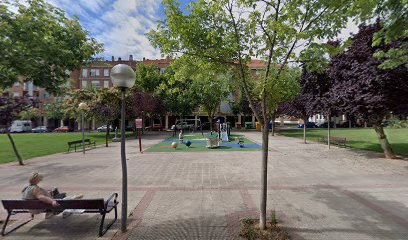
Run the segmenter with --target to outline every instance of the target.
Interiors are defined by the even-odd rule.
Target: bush
[[[389,128],[408,128],[408,120],[391,119],[389,122]]]

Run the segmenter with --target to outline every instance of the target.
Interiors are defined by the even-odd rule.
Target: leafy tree
[[[21,119],[27,120],[36,119],[37,119],[41,117],[41,111],[37,108],[32,107],[28,109],[21,112],[20,115]]]
[[[186,16],[179,8],[179,3],[174,0],[164,0],[166,19],[160,23],[157,29],[150,32],[148,36],[155,47],[159,47],[163,54],[171,56],[180,53],[235,67],[251,109],[261,125],[263,136],[261,183],[260,228],[264,230],[266,221],[267,167],[268,153],[268,132],[271,104],[267,95],[276,94],[267,90],[270,85],[284,77],[289,62],[314,60],[322,51],[321,39],[335,37],[347,22],[349,13],[347,9],[353,1],[299,0],[282,1],[278,0],[265,1],[249,0],[216,0],[212,1],[200,0],[190,4]],[[247,66],[252,55],[264,59],[265,65],[264,74],[257,81],[257,91],[253,91],[255,81],[251,81],[250,73]],[[255,107],[256,99],[260,100],[259,108]],[[293,51],[300,47],[304,49],[300,51]],[[278,66],[276,72],[271,68]]]
[[[57,119],[61,119],[65,117],[64,116],[66,106],[63,100],[63,99],[58,97],[57,99],[56,97],[53,103],[44,105],[44,107],[45,115],[49,118]]]
[[[110,128],[115,120],[120,118],[120,110],[121,98],[120,91],[115,88],[105,88],[96,92],[96,97],[90,103],[89,110],[90,108],[89,114],[94,118],[102,122],[106,122],[107,129],[105,137],[105,144],[108,148],[108,143],[110,132]]]
[[[159,97],[153,95],[152,93],[146,92],[136,88],[133,88],[128,94],[126,99],[127,103],[126,105],[127,107],[128,117],[134,119],[140,117],[144,120],[147,116],[151,120],[155,117],[159,117],[165,115],[166,111],[164,103]]]
[[[300,77],[300,72],[298,68],[287,68],[282,71],[281,75],[277,80],[269,79],[267,85],[265,89],[268,93],[273,93],[271,94],[266,94],[266,100],[268,108],[266,113],[271,116],[271,120],[274,121],[279,107],[282,103],[294,98],[300,91],[300,85],[298,81],[299,75]],[[274,76],[274,72],[278,71],[278,67],[275,66],[271,68],[272,75],[271,73],[270,78]],[[272,129],[272,135],[274,135],[274,123]],[[261,102],[261,98],[257,101]],[[264,74],[262,72],[261,76]],[[261,96],[260,94],[257,96]],[[257,88],[254,89],[257,90]]]
[[[300,94],[293,99],[282,104],[279,109],[280,113],[300,118],[304,121],[304,143],[306,143],[306,123],[308,122],[308,118],[314,114],[319,112],[320,113],[324,112],[328,106],[328,101],[327,97],[331,98],[327,94],[330,89],[330,80],[324,70],[322,72],[314,71],[311,72],[307,70],[306,66],[302,69],[302,74],[299,79],[299,83],[301,87]]]
[[[105,146],[108,147],[110,127],[116,119],[120,119],[120,110],[121,98],[120,93],[117,89],[113,88],[104,88],[96,93],[96,98],[90,103],[89,110],[90,110],[89,114],[94,118],[102,122],[105,122],[107,127],[106,129],[105,142]]]
[[[85,89],[81,89],[75,90],[70,93],[70,97],[65,101],[65,105],[64,112],[65,117],[79,119],[82,113],[81,111],[84,111],[85,117],[90,117],[91,115],[89,109],[90,105],[91,107],[93,102],[97,97],[97,90],[93,88],[87,88]],[[82,101],[88,105],[88,109],[84,110],[80,110],[78,106]]]
[[[166,80],[164,76],[159,74],[158,70],[155,66],[142,64],[141,62],[141,64],[137,66],[136,75],[136,83],[135,81],[136,86],[137,86],[144,91],[148,92],[153,93],[158,86],[163,82]]]
[[[150,105],[149,110],[143,110],[144,115],[146,115],[152,118],[157,116],[159,119],[166,114],[166,111],[164,103],[158,96],[156,96],[155,92],[161,83],[167,82],[167,79],[164,74],[160,74],[157,67],[151,65],[147,65],[143,64],[138,65],[136,72],[136,88],[134,89],[136,95],[141,94],[140,90],[149,94],[145,95],[147,96],[149,100],[141,100],[146,102],[151,101],[146,104]],[[141,110],[134,109],[136,114],[135,117],[139,117],[141,116],[144,118],[141,113],[143,111]],[[137,96],[133,96],[137,98]],[[138,103],[132,103],[137,104]]]
[[[377,19],[381,21],[382,25],[374,35],[372,43],[373,47],[379,47],[382,43],[391,44],[389,48],[385,49],[378,49],[374,53],[375,57],[383,60],[379,67],[383,69],[391,69],[403,65],[408,66],[408,40],[407,42],[408,35],[408,2],[405,0],[373,0],[369,1],[365,0],[356,0],[350,9],[359,14],[361,20],[366,21]]]
[[[191,114],[194,108],[198,106],[198,101],[197,97],[191,87],[193,83],[191,79],[186,79],[182,76],[177,75],[175,71],[170,67],[166,68],[165,76],[167,81],[161,83],[156,89],[154,95],[163,101],[166,109],[168,113],[172,113],[181,117]]]
[[[88,37],[88,32],[82,28],[77,18],[72,19],[68,19],[62,10],[49,4],[44,0],[27,0],[25,5],[16,0],[0,2],[0,57],[0,87],[8,87],[17,81],[19,77],[27,81],[32,81],[37,86],[44,87],[48,92],[55,93],[60,92],[60,85],[65,84],[69,76],[69,71],[80,68],[84,61],[89,61],[93,59],[92,56],[102,51],[102,45],[97,43],[96,39]],[[10,5],[18,8],[17,12],[9,10]]]
[[[20,165],[24,165],[22,158],[19,153],[16,146],[14,141],[10,133],[10,128],[13,122],[14,121],[20,118],[20,113],[29,107],[30,103],[25,99],[21,97],[0,97],[0,125],[1,125],[7,129],[7,135],[11,144],[16,157]]]
[[[405,80],[408,73],[406,66],[401,66],[391,69],[385,70],[377,67],[384,62],[373,57],[373,53],[379,50],[387,50],[390,46],[384,43],[377,47],[372,46],[373,35],[381,29],[381,25],[377,22],[376,24],[365,26],[361,25],[359,31],[353,38],[353,42],[349,49],[337,57],[333,58],[333,62],[329,70],[329,75],[333,82],[330,94],[337,97],[332,99],[331,104],[336,106],[343,111],[365,120],[373,125],[384,153],[387,158],[395,158],[395,155],[389,143],[382,127],[381,123],[385,116],[391,112],[396,114],[408,112],[408,82]]]
[[[191,81],[191,90],[195,93],[193,94],[197,99],[197,103],[201,106],[203,110],[207,112],[210,124],[210,130],[212,130],[212,121],[222,100],[226,100],[231,88],[232,82],[232,78],[234,75],[232,70],[229,66],[225,66],[217,63],[205,61],[191,56],[184,55],[171,63],[172,68],[175,72],[175,76],[180,80]]]

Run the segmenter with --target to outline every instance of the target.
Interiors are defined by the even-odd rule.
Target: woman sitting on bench
[[[51,191],[48,191],[38,186],[39,182],[43,179],[43,175],[41,175],[38,173],[33,173],[29,178],[29,185],[25,187],[22,191],[22,198],[25,200],[33,200],[38,199],[38,200],[51,205],[55,207],[59,206],[58,202],[54,199],[79,199],[83,197],[83,195],[77,195],[70,197],[66,197],[66,193],[59,193],[57,188]],[[41,211],[32,210],[31,213],[33,214],[37,214],[41,212]],[[47,212],[46,217],[51,216]]]

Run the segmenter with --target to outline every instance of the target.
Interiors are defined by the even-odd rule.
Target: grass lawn
[[[200,133],[198,134],[184,134],[184,143],[188,140],[192,142],[191,146],[189,148],[184,144],[179,143],[178,136],[169,138],[154,146],[146,150],[145,152],[207,152],[230,151],[257,151],[261,150],[261,146],[239,135],[231,134],[230,138],[231,142],[220,142],[220,147],[218,148],[208,149],[206,146],[207,141],[206,138],[209,134],[204,134],[204,136]],[[235,138],[239,136],[244,142],[244,147],[240,148],[238,144],[235,142]],[[172,142],[178,142],[178,147],[175,149],[171,147]]]
[[[364,129],[331,129],[331,136],[340,137],[347,137],[347,146],[353,148],[362,149],[379,152],[383,152],[379,143],[378,139],[374,130],[370,128]],[[387,138],[396,154],[401,155],[408,156],[408,129],[389,129],[385,128],[385,131]],[[307,136],[308,141],[317,141],[317,136],[327,136],[327,129],[307,129],[306,138]],[[303,129],[290,129],[286,130],[281,130],[278,132],[282,135],[286,136],[299,138],[303,138]]]
[[[71,141],[80,140],[82,139],[82,133],[29,133],[25,134],[11,134],[16,144],[18,150],[21,156],[24,160],[36,157],[48,155],[62,152],[66,152],[68,147],[67,142]],[[11,144],[6,134],[0,134],[0,163],[4,163],[11,162],[16,160]],[[105,133],[85,133],[85,138],[89,138],[95,140],[97,145],[104,144],[105,142]],[[125,135],[131,134],[130,132]],[[113,133],[111,136],[113,137]]]

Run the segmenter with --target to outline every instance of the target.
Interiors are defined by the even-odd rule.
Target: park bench
[[[73,148],[74,148],[76,153],[77,147],[82,147],[83,145],[81,144],[84,144],[85,147],[91,147],[92,144],[95,148],[96,144],[95,141],[91,141],[90,139],[84,139],[84,141],[80,140],[75,141],[71,141],[67,143],[68,145],[68,153],[72,147]]]
[[[346,147],[346,138],[344,137],[330,137],[330,142],[339,146],[343,146]],[[326,136],[321,136],[323,137],[318,137],[318,142],[327,143],[328,141],[328,137]]]
[[[2,229],[1,235],[4,236],[16,230],[27,223],[31,221],[35,216],[29,210],[38,210],[41,212],[50,212],[59,213],[65,210],[81,210],[81,213],[98,213],[102,215],[99,230],[99,236],[103,236],[106,232],[113,224],[117,219],[117,208],[118,202],[117,200],[118,194],[114,192],[106,201],[102,198],[94,199],[85,199],[55,200],[61,205],[57,207],[54,207],[38,200],[2,200],[3,205],[8,214],[3,226]],[[10,219],[10,216],[18,214],[19,213],[31,213],[31,219],[22,223],[10,230],[6,234],[6,227]],[[105,215],[110,212],[114,209],[115,218],[104,228]]]

